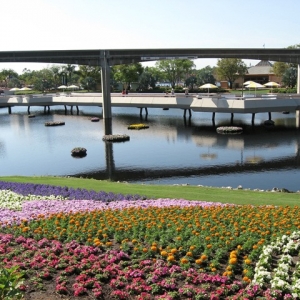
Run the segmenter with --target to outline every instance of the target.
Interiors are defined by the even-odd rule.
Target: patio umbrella
[[[16,88],[12,88],[8,91],[16,91],[21,90],[19,88],[15,87]]]
[[[28,91],[33,89],[26,87],[21,88],[20,90],[24,91]]]
[[[259,88],[264,88],[264,86],[256,82],[252,82],[246,85],[247,88],[254,88],[255,90],[255,97],[256,95],[256,89]]]
[[[204,89],[208,89],[208,95],[209,93],[209,89],[218,88],[217,86],[210,83],[207,83],[203,85],[198,88]]]
[[[243,85],[247,85],[253,82],[254,81],[247,81],[243,83]]]
[[[75,85],[71,85],[67,87],[69,88],[67,89],[74,89],[72,90],[79,89],[79,87]]]
[[[64,89],[67,89],[67,87],[68,86],[62,85],[57,88],[59,89],[63,89],[64,92]]]
[[[264,85],[264,86],[272,88],[271,89],[271,93],[272,93],[272,89],[275,87],[277,87],[281,85],[275,82],[269,82],[265,84]]]

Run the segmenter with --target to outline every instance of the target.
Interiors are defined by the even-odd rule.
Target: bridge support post
[[[268,118],[269,116],[268,120],[272,120],[271,113],[272,112],[268,112]]]
[[[65,112],[65,116],[67,113],[67,107],[68,106],[64,105]]]
[[[300,94],[300,64],[298,64],[298,68],[297,83],[297,94]]]
[[[215,122],[215,112],[213,112],[212,115],[212,120],[214,124]]]
[[[8,113],[11,114],[11,106],[8,106]]]
[[[76,104],[77,115],[79,115],[79,109],[77,105]]]
[[[255,113],[252,113],[252,120],[251,121],[252,125],[254,125],[255,115]]]
[[[300,111],[298,110],[296,110],[296,128],[298,128],[299,130],[300,126]]]
[[[231,113],[231,126],[233,123],[234,113]]]
[[[28,114],[30,114],[30,107],[29,105],[27,110]]]
[[[101,50],[100,53],[101,76],[102,98],[102,110],[104,126],[104,131],[105,129],[104,135],[108,135],[112,134],[112,126],[106,125],[105,123],[107,122],[111,124],[111,120],[110,119],[112,118],[111,111],[111,105],[110,84],[110,76],[109,55],[109,51],[105,50]]]

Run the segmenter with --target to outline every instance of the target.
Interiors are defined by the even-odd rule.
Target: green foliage
[[[277,77],[282,77],[286,70],[288,69],[289,65],[287,63],[281,62],[276,62],[273,64],[272,71]]]
[[[143,67],[142,67],[141,63],[136,63],[134,64],[113,66],[112,69],[113,75],[115,80],[124,84],[126,89],[129,88],[132,82],[136,82],[140,79],[139,78],[143,71]]]
[[[284,72],[282,79],[283,84],[288,87],[291,88],[293,88],[297,83],[297,68],[291,67]]]
[[[171,82],[171,86],[174,88],[176,84],[177,82],[177,84],[188,76],[192,71],[195,66],[193,62],[193,61],[186,59],[176,59],[172,60],[161,60],[157,62],[156,63],[157,68],[162,71],[165,75],[165,79]]]
[[[54,177],[45,176],[39,177],[10,176],[6,177],[0,177],[0,180],[5,181],[29,183],[42,184],[47,184],[61,186],[66,186],[76,188],[84,188],[90,190],[120,193],[125,194],[135,194],[146,195],[147,197],[160,198],[171,198],[193,200],[204,200],[206,201],[238,204],[267,205],[271,203],[278,206],[287,205],[294,206],[299,205],[299,193],[283,193],[259,192],[248,190],[234,190],[219,188],[191,186],[172,186],[172,188],[168,185],[144,185],[113,182],[102,180],[99,184],[99,180],[78,178]]]
[[[96,85],[101,83],[101,68],[97,66],[79,66],[79,70],[74,73],[76,74],[72,76],[74,77],[76,75],[79,76],[79,81],[84,89],[88,90],[88,91],[97,89],[95,88],[98,86]]]
[[[2,86],[9,87],[14,87],[11,85],[16,84],[17,84],[16,87],[18,87],[19,81],[17,83],[12,81],[18,80],[18,73],[11,69],[2,69],[0,72],[0,82],[2,82]]]
[[[139,89],[146,90],[150,87],[154,90],[156,83],[160,80],[158,79],[162,78],[161,73],[157,68],[151,67],[153,68],[147,67],[146,67],[143,72],[140,76],[138,81],[139,83]]]
[[[232,84],[237,78],[241,76],[240,74],[244,75],[246,72],[247,67],[246,66],[244,62],[240,59],[232,58],[226,58],[224,59],[219,59],[217,63],[216,73],[220,78],[222,80],[226,80],[230,83],[230,88],[232,88]]]
[[[18,267],[16,266],[9,269],[0,269],[0,300],[10,300],[21,299],[23,296],[21,291],[19,287],[23,282],[23,278],[22,280],[24,273],[22,272],[18,272]]]
[[[206,67],[196,71],[197,82],[198,86],[208,83],[215,84],[216,80],[216,79],[213,74],[214,74],[215,71],[214,68],[210,67],[211,66],[206,66]]]

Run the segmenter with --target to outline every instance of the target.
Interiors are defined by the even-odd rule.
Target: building
[[[248,68],[247,72],[244,77],[244,78],[241,77],[237,79],[234,83],[233,88],[241,88],[243,83],[247,81],[253,81],[262,84],[262,85],[266,83],[271,81],[274,82],[281,84],[281,77],[276,77],[272,70],[273,66],[273,64],[268,61],[260,61],[259,63],[254,66]]]

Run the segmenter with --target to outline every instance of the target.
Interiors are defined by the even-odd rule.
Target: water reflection
[[[28,118],[26,110],[14,108],[14,114],[8,115],[6,111],[0,111],[0,153],[1,175],[39,175],[80,176],[98,179],[109,179],[113,181],[124,181],[162,184],[187,183],[195,185],[199,184],[217,186],[229,185],[234,186],[241,185],[252,188],[270,188],[276,186],[298,191],[299,165],[299,131],[294,128],[295,118],[294,114],[285,115],[277,113],[272,116],[276,124],[275,128],[266,128],[263,124],[266,114],[257,114],[254,127],[251,123],[251,115],[234,115],[234,125],[244,127],[244,132],[239,135],[222,135],[216,133],[216,126],[229,126],[232,120],[230,114],[217,114],[214,127],[209,113],[194,113],[191,118],[184,118],[181,110],[174,110],[150,109],[147,116],[139,114],[139,109],[113,109],[113,118],[110,124],[90,121],[91,116],[101,116],[101,109],[91,108],[80,108],[79,115],[65,115],[64,109],[52,111],[48,115],[36,108],[34,118]],[[131,141],[123,143],[108,143],[102,141],[105,126],[115,134],[128,134]],[[83,147],[87,149],[87,157],[75,160],[71,157],[70,152],[75,147]],[[148,124],[149,129],[136,131],[127,129],[128,125],[140,122]],[[49,121],[65,121],[65,126],[50,128],[43,125]]]

